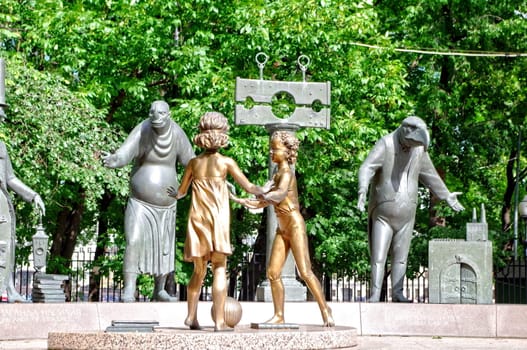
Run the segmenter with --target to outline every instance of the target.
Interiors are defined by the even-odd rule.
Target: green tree
[[[116,135],[110,132],[103,114],[95,108],[83,97],[71,92],[59,77],[36,71],[17,55],[13,55],[7,58],[7,77],[6,81],[7,101],[11,106],[7,111],[8,118],[6,123],[1,126],[1,135],[8,148],[16,174],[38,192],[45,201],[47,208],[44,223],[52,241],[51,255],[53,259],[63,258],[67,261],[71,256],[78,239],[88,240],[95,234],[93,223],[97,215],[97,203],[107,186],[111,186],[116,193],[126,192],[126,185],[117,174],[107,174],[98,161],[99,155],[98,144],[115,144]],[[30,241],[36,222],[32,214],[30,205],[19,201],[16,207],[19,218],[17,234],[19,243]],[[59,265],[52,265],[48,271],[62,272]]]

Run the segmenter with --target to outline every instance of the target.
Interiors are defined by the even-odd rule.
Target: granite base
[[[92,350],[103,349],[153,349],[157,350],[168,349],[213,349],[220,350],[235,349],[246,350],[251,349],[282,350],[293,349],[297,350],[308,349],[344,349],[358,346],[356,328],[339,326],[331,328],[313,325],[300,325],[299,329],[293,330],[263,330],[253,329],[248,325],[239,325],[231,332],[214,332],[213,327],[206,327],[199,331],[176,327],[156,327],[153,332],[144,333],[138,332],[117,333],[113,332],[51,332],[48,336],[48,349]]]

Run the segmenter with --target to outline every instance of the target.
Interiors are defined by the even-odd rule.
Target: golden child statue
[[[200,133],[194,137],[194,143],[205,151],[198,156],[190,160],[185,170],[179,189],[169,187],[167,191],[170,196],[180,199],[186,195],[188,188],[192,185],[192,196],[189,214],[187,232],[184,249],[184,260],[194,262],[194,269],[188,288],[188,314],[184,324],[193,329],[201,329],[197,317],[197,307],[201,286],[206,273],[208,260],[212,263],[213,276],[212,297],[214,313],[215,331],[233,330],[225,324],[224,309],[226,294],[226,276],[227,256],[232,254],[230,239],[230,214],[228,185],[226,179],[228,174],[248,192],[259,196],[264,191],[260,187],[253,185],[244,175],[234,160],[219,153],[218,149],[224,147],[228,144],[228,123],[223,114],[216,112],[209,112],[202,116],[199,126]]]
[[[319,306],[325,326],[333,328],[334,324],[331,310],[325,301],[320,283],[312,271],[309,253],[305,223],[299,209],[296,177],[290,167],[296,161],[299,142],[297,138],[285,131],[278,131],[271,136],[271,160],[277,164],[278,169],[273,178],[273,184],[271,190],[256,199],[241,199],[231,195],[232,199],[248,208],[253,209],[265,207],[273,204],[277,219],[277,229],[273,244],[267,269],[267,276],[270,282],[274,308],[274,316],[265,323],[284,324],[284,288],[281,278],[281,272],[290,250],[292,251],[299,274],[313,295]]]

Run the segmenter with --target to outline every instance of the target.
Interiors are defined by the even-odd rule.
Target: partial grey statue
[[[379,302],[385,270],[385,264],[389,253],[391,260],[392,302],[412,302],[403,295],[403,283],[407,267],[407,259],[413,232],[417,205],[419,181],[428,188],[441,200],[445,200],[453,210],[460,211],[464,209],[457,199],[460,192],[450,192],[438,174],[427,152],[430,140],[426,124],[423,120],[413,115],[405,119],[399,128],[379,140],[361,165],[358,176],[359,185],[358,198],[358,209],[364,211],[368,188],[371,183],[368,207],[368,233],[371,268],[371,285],[370,302]]]
[[[151,106],[148,118],[135,127],[121,146],[115,153],[102,152],[103,165],[112,169],[123,167],[134,161],[130,179],[130,192],[125,214],[125,226],[126,245],[123,265],[124,283],[122,302],[135,302],[135,293],[138,274],[151,274],[156,279],[152,301],[176,301],[176,298],[170,296],[166,290],[165,285],[168,274],[174,270],[175,250],[176,198],[166,196],[166,188],[171,187],[178,188],[177,169],[178,163],[185,167],[195,155],[188,137],[179,125],[172,120],[168,104],[163,101],[154,101]]]
[[[39,194],[34,191],[17,178],[13,170],[8,152],[5,143],[0,141],[0,294],[5,290],[7,293],[7,298],[9,303],[27,302],[27,300],[21,296],[15,288],[14,278],[16,236],[16,223],[14,207],[8,189],[21,196],[24,201],[34,203],[41,215],[45,215],[45,206]],[[0,122],[4,122],[6,117],[5,110],[8,106],[5,102],[5,62],[0,58]]]

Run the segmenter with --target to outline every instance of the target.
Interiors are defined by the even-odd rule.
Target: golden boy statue
[[[314,274],[311,267],[305,223],[300,211],[298,198],[296,177],[290,166],[296,162],[299,140],[290,133],[283,131],[278,131],[271,136],[271,160],[277,164],[278,169],[273,178],[273,184],[271,190],[256,199],[242,199],[231,196],[233,200],[249,208],[255,209],[273,205],[277,218],[277,229],[273,244],[267,269],[267,276],[270,282],[274,308],[274,316],[265,323],[284,324],[284,288],[281,278],[281,272],[289,252],[291,249],[300,276],[310,290],[318,304],[323,318],[324,326],[331,327],[335,326],[331,310],[325,301],[320,282]]]

